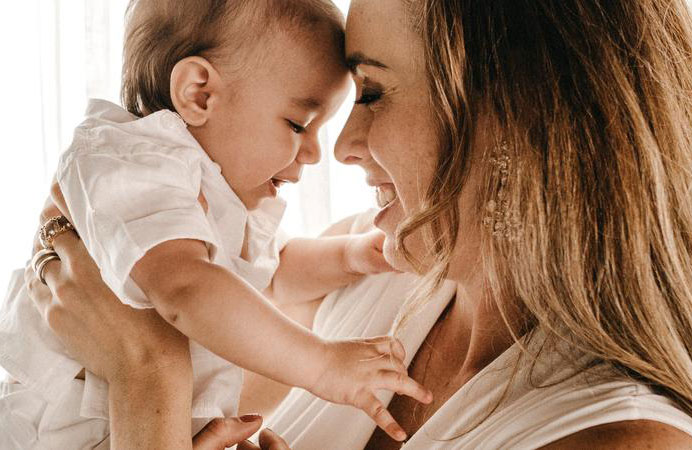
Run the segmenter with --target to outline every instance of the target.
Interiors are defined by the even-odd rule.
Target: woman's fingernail
[[[262,419],[262,416],[259,414],[247,414],[240,417],[239,418],[242,422],[246,422],[247,423],[256,421]]]

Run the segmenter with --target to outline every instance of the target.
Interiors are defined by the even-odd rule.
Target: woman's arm
[[[149,374],[145,373],[135,379],[117,379],[109,382],[109,406],[111,433],[111,445],[112,449],[147,448],[164,448],[185,449],[192,448],[190,431],[191,417],[191,388],[189,380],[191,376],[186,369],[180,374],[173,372]]]
[[[190,411],[191,407],[192,378],[188,343],[185,337],[167,324],[153,311],[134,310],[122,304],[100,279],[99,271],[74,233],[66,233],[55,239],[54,245],[62,261],[52,262],[44,273],[50,289],[39,281],[31,268],[27,268],[24,276],[32,298],[50,326],[75,358],[91,371],[109,382],[109,403],[111,426],[111,448],[156,448],[192,448]],[[213,421],[194,439],[194,450],[222,449],[239,442],[255,433],[261,425],[261,416],[248,416],[240,419],[233,418]],[[51,204],[47,204],[42,215],[42,222],[61,213]]]
[[[49,264],[44,273],[48,287],[43,286],[29,267],[25,273],[32,296],[50,326],[74,356],[92,372],[109,382],[109,407],[111,418],[111,447],[119,448],[191,448],[190,422],[191,394],[191,367],[186,338],[168,325],[153,311],[134,310],[122,304],[101,281],[96,268],[74,233],[66,233],[55,239],[54,246],[61,260]]]

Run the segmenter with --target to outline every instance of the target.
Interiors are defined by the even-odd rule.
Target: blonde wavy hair
[[[479,195],[477,215],[480,227],[485,205],[498,195],[499,183],[492,164],[486,163],[491,149],[472,149],[483,113],[496,123],[512,163],[506,185],[508,202],[523,229],[517,238],[494,237],[491,229],[483,233],[482,256],[492,292],[505,319],[522,310],[526,326],[537,324],[554,340],[563,340],[613,367],[625,377],[634,377],[675,401],[689,415],[692,410],[692,25],[686,0],[405,0],[411,8],[412,23],[423,39],[432,102],[442,144],[434,182],[427,191],[424,209],[401,226],[397,243],[410,260],[416,259],[405,249],[404,238],[422,229],[436,261],[418,298],[423,298],[445,278],[457,239],[460,213],[457,200],[470,170],[482,171],[486,185]],[[401,327],[422,303],[418,300],[398,320]],[[470,164],[473,151],[486,152],[481,163]]]

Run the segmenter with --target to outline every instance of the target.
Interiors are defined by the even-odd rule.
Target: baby
[[[194,371],[193,432],[213,417],[235,415],[242,378],[242,367],[291,386],[299,386],[326,400],[360,407],[394,438],[402,441],[406,436],[375,396],[376,389],[396,391],[429,403],[432,395],[407,376],[402,345],[388,336],[369,340],[325,341],[283,316],[260,292],[284,302],[315,299],[366,274],[391,270],[379,250],[383,238],[378,233],[288,242],[279,256],[276,232],[284,207],[276,192],[282,184],[299,182],[303,165],[320,160],[319,129],[336,111],[348,92],[349,74],[343,62],[343,17],[329,0],[139,0],[130,3],[124,53],[123,100],[127,110],[98,99],[90,102],[86,120],[76,129],[73,143],[61,158],[56,176],[68,207],[68,217],[99,267],[103,279],[122,301],[136,308],[155,308],[168,322],[189,337]],[[4,418],[0,443],[19,447],[82,448],[108,445],[107,384],[87,372],[84,382],[74,379],[82,367],[66,355],[31,306],[24,285],[12,286],[0,323],[0,363],[19,383],[0,393]]]

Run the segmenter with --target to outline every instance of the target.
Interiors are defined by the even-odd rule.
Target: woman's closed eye
[[[360,96],[356,99],[355,104],[360,105],[371,105],[375,103],[381,99],[383,94],[382,90],[373,88],[363,88]]]

